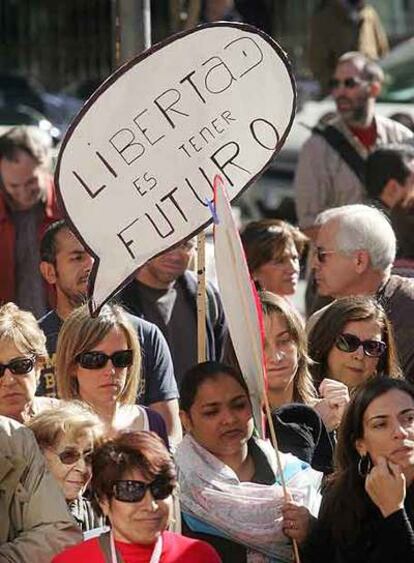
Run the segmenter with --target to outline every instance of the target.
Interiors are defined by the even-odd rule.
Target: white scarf
[[[284,503],[283,488],[277,484],[271,486],[240,481],[234,471],[197,443],[188,433],[178,447],[175,455],[178,471],[181,503],[183,511],[213,526],[225,536],[262,553],[281,562],[291,561],[291,544],[282,531],[283,520],[281,510]],[[297,473],[290,478],[287,474],[287,484],[295,500],[304,504],[312,512],[318,512],[320,500],[318,489],[322,475],[311,468],[290,454],[281,454],[284,473],[288,472],[288,466],[296,466]],[[276,455],[270,443],[258,439],[256,443],[265,454],[276,474]],[[257,560],[252,552],[250,560]],[[263,561],[269,560],[262,557]]]

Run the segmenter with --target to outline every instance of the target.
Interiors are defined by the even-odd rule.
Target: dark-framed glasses
[[[91,370],[100,369],[106,366],[107,362],[110,360],[115,368],[123,368],[130,367],[133,362],[133,350],[128,349],[126,350],[116,351],[110,355],[105,354],[104,352],[96,351],[85,352],[78,354],[75,358],[76,361],[82,368]]]
[[[88,450],[83,452],[75,448],[67,448],[60,452],[54,452],[60,460],[64,465],[72,465],[78,462],[82,457],[86,465],[90,466],[92,463],[93,450]]]
[[[113,487],[113,494],[115,499],[119,501],[133,503],[142,501],[145,496],[147,490],[149,489],[154,500],[161,500],[165,499],[172,494],[174,488],[172,484],[164,479],[155,479],[154,481],[147,483],[135,480],[119,480],[114,482]]]
[[[342,80],[340,80],[336,78],[332,78],[329,82],[329,86],[331,90],[336,89],[342,86],[345,88],[350,89],[354,89],[354,88],[363,84],[367,82],[355,77],[349,77]]]
[[[338,251],[332,250],[326,250],[321,247],[317,246],[315,250],[315,253],[319,263],[325,263],[326,261],[326,257],[329,255],[336,253]]]
[[[36,360],[34,355],[29,357],[15,358],[11,359],[8,364],[0,364],[0,378],[4,376],[6,369],[8,369],[14,375],[26,375],[34,369]]]
[[[365,340],[361,341],[358,337],[352,334],[345,333],[340,335],[337,339],[335,343],[336,347],[341,351],[349,353],[355,352],[361,345],[363,348],[364,354],[369,357],[380,357],[385,351],[387,347],[386,343],[382,341],[378,340]]]

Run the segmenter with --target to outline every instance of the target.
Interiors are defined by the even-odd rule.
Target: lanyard
[[[163,545],[162,535],[160,535],[157,540],[149,563],[159,563],[161,557]],[[111,531],[110,535],[111,557],[112,563],[118,563],[118,560],[113,533]]]

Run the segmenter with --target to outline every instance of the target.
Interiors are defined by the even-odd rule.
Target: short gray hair
[[[389,221],[385,214],[377,208],[361,204],[353,204],[330,209],[319,214],[316,221],[316,225],[322,225],[332,220],[336,220],[338,224],[338,230],[336,234],[336,249],[344,254],[350,254],[359,250],[366,250],[370,257],[371,265],[374,270],[385,271],[390,269],[395,259],[396,251],[396,237]]]
[[[349,62],[355,65],[360,67],[361,77],[362,78],[370,82],[378,82],[382,84],[384,81],[384,73],[381,67],[373,60],[361,53],[357,51],[352,51],[342,54],[337,61],[337,66],[341,64]]]

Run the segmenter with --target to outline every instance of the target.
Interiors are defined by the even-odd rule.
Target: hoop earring
[[[366,455],[361,456],[358,462],[358,473],[361,477],[365,478],[369,473],[372,468],[372,463],[369,454],[364,454]]]

